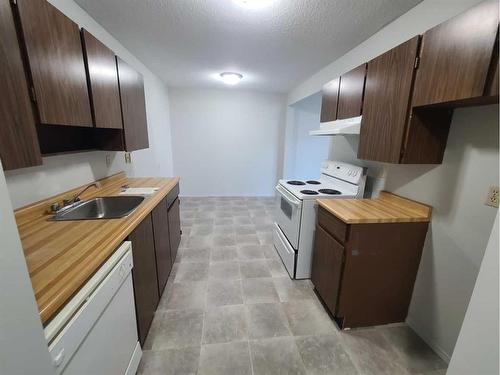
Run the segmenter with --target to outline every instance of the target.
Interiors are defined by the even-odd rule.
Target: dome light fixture
[[[224,72],[220,74],[220,77],[223,82],[228,85],[235,85],[239,83],[242,80],[243,76],[242,74],[233,72]]]
[[[276,0],[233,0],[235,3],[242,7],[250,9],[258,9],[266,7],[270,5],[272,5],[270,4]]]

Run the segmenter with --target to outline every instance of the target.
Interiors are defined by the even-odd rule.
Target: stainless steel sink
[[[81,220],[112,219],[125,217],[135,210],[144,200],[145,196],[113,196],[109,197],[102,197],[82,202],[73,207],[61,211],[55,214],[50,220],[58,221]]]

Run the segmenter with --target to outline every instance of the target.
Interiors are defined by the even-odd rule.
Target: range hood
[[[328,122],[320,123],[320,128],[317,130],[310,131],[309,135],[318,136],[324,136],[347,135],[351,135],[355,134],[359,135],[360,133],[361,122],[362,116]]]

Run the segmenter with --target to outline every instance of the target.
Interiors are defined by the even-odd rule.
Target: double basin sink
[[[60,211],[53,216],[50,220],[57,221],[84,220],[111,219],[123,218],[131,213],[144,201],[145,197],[143,196],[111,196],[109,197],[102,197],[80,202],[74,206]]]

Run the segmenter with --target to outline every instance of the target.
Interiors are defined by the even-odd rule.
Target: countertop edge
[[[363,199],[363,201],[368,201],[384,203],[388,205],[393,205],[393,203],[389,203],[387,198],[397,199],[413,205],[417,206],[421,209],[427,209],[427,216],[418,216],[416,215],[412,217],[398,217],[379,219],[381,218],[359,218],[355,219],[344,216],[333,208],[331,207],[331,203],[336,199],[316,199],[317,203],[323,208],[346,224],[360,224],[393,223],[423,223],[431,221],[432,207],[428,205],[388,192],[382,191],[380,197],[371,199]],[[342,201],[352,201],[354,205],[358,203],[359,199],[348,199]]]

